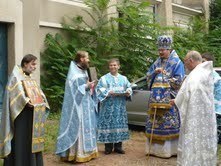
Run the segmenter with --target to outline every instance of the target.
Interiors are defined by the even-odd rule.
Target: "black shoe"
[[[105,152],[103,152],[107,155],[111,153],[112,153],[113,147],[113,143],[105,143]]]
[[[112,151],[105,150],[104,154],[105,153],[107,155],[111,154]]]
[[[114,152],[121,154],[125,154],[125,151],[121,149],[114,149]]]

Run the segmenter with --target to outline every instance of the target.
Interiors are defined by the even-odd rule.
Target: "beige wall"
[[[23,38],[22,33],[23,35],[23,30],[22,19],[23,21],[22,14],[22,5],[21,1],[17,0],[9,0],[11,1],[5,0],[1,0],[0,3],[0,21],[8,24],[8,60],[9,58],[8,65],[8,70],[9,74],[12,70],[15,64],[19,64],[22,58],[23,52],[23,44],[22,42]]]
[[[39,0],[22,0],[23,6],[23,54],[25,55],[30,53],[31,54],[35,55],[38,59],[38,64],[40,61],[39,40],[39,18],[40,12],[39,14],[40,8],[40,4]],[[33,76],[38,80],[40,79],[40,69],[39,66],[36,70],[36,71]]]
[[[191,15],[186,15],[182,13],[177,12],[173,12],[173,24],[179,27],[187,27],[190,19],[191,17]]]
[[[210,0],[180,0],[182,1],[182,5],[195,9],[202,9],[204,13],[205,19],[208,20],[209,18],[209,6]]]
[[[192,7],[198,7],[196,6],[201,7],[199,6],[203,5],[204,1],[209,1],[207,0],[182,0],[183,4],[184,5]]]
[[[162,25],[166,25],[166,26],[170,25],[174,25],[185,28],[188,24],[191,18],[196,15],[204,15],[207,20],[208,20],[209,17],[208,12],[208,0],[192,1],[194,0],[189,1],[185,0],[163,0],[158,2],[156,6],[157,6],[157,15],[159,15],[159,21],[161,24]],[[201,5],[201,8],[198,8],[200,7]]]
[[[41,33],[40,36],[40,46],[41,50],[44,46],[44,44],[43,42],[46,34],[50,32],[51,33],[55,34],[56,32],[60,32],[62,26],[61,24],[65,22],[70,22],[72,17],[79,15],[79,12],[85,18],[90,25],[93,25],[93,22],[88,15],[84,12],[82,12],[82,9],[86,10],[90,10],[90,8],[89,8],[82,3],[71,3],[71,1],[64,0],[62,4],[61,1],[62,0],[41,0],[40,6],[40,10],[39,25]]]
[[[80,13],[90,22],[88,23],[92,23],[92,21],[88,16],[86,13],[82,12],[82,9],[89,10],[90,10],[89,8],[82,3],[67,3],[72,1],[63,1],[64,3],[59,2],[61,1],[45,0],[40,0],[40,21],[56,23],[62,23],[65,16],[66,17],[71,17],[75,16]]]
[[[159,16],[159,21],[161,25],[169,26],[173,25],[173,22],[172,17],[173,17],[172,12],[172,0],[163,0],[161,4],[160,2],[157,8],[157,13]]]
[[[54,34],[60,31],[62,27],[61,24],[64,20],[64,15],[68,21],[67,17],[71,17],[75,16],[79,13],[84,16],[89,24],[93,25],[93,22],[88,15],[83,12],[81,9],[92,10],[79,1],[75,2],[68,0],[0,0],[0,21],[8,23],[8,46],[9,72],[11,72],[12,68],[15,64],[19,64],[23,56],[28,53],[31,53],[37,56],[40,62],[40,52],[44,50],[44,41],[46,33],[50,33]],[[173,4],[173,0],[150,0],[155,5],[157,14],[160,15],[159,22],[163,25],[172,25],[176,22],[181,21],[185,22],[188,16],[193,14],[200,14],[199,12],[191,11],[187,9],[177,6]],[[197,6],[196,2],[204,6],[208,13],[208,0],[194,0],[194,5],[192,0],[183,0],[183,4],[188,5],[192,5]],[[38,68],[34,76],[40,81],[40,68]],[[107,12],[111,13],[117,11],[115,7],[111,7]],[[119,0],[114,0],[110,3],[112,3]]]

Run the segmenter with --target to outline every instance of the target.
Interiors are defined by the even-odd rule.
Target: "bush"
[[[49,34],[45,38],[46,49],[42,54],[43,71],[48,71],[46,72],[42,72],[42,83],[43,89],[49,101],[52,111],[56,111],[60,110],[63,99],[65,81],[69,66],[70,61],[73,59],[77,50],[84,50],[89,52],[91,61],[91,66],[95,66],[98,73],[98,77],[108,72],[107,65],[107,61],[111,58],[119,58],[121,62],[121,67],[120,72],[125,75],[131,80],[144,76],[148,68],[158,56],[156,42],[157,35],[173,30],[174,45],[173,47],[181,58],[183,58],[189,50],[195,50],[201,53],[206,52],[210,52],[214,54],[216,58],[215,66],[220,66],[221,62],[221,28],[215,28],[207,32],[207,24],[202,17],[193,17],[188,29],[183,29],[172,27],[161,27],[154,22],[154,16],[145,9],[150,5],[146,2],[136,4],[128,0],[125,0],[120,3],[112,5],[117,7],[118,11],[119,12],[110,14],[119,15],[119,17],[112,17],[105,12],[109,7],[109,0],[88,0],[84,2],[90,7],[91,11],[84,10],[90,18],[94,22],[93,26],[86,22],[82,16],[78,16],[73,18],[65,17],[72,22],[63,24],[64,29],[63,33],[53,36]],[[218,26],[216,21],[216,27]]]
[[[94,26],[89,25],[82,16],[71,18],[71,23],[64,23],[64,32],[61,34],[57,34],[54,36],[48,34],[45,39],[46,49],[42,54],[43,64],[43,70],[48,72],[42,72],[42,85],[45,93],[48,98],[52,111],[58,111],[63,100],[64,90],[64,85],[70,61],[72,60],[77,50],[84,50],[89,52],[92,66],[96,66],[98,77],[108,72],[107,65],[107,61],[111,58],[119,58],[121,62],[121,73],[125,75],[130,79],[143,76],[148,66],[148,59],[156,59],[156,47],[155,42],[159,26],[153,23],[153,16],[146,13],[146,8],[150,5],[146,1],[140,4],[136,4],[127,0],[119,4],[115,4],[121,16],[119,18],[111,17],[109,20],[106,11],[110,6],[108,6],[110,0],[101,0],[95,1],[89,0],[85,2],[92,10],[91,12],[85,11],[95,23]]]

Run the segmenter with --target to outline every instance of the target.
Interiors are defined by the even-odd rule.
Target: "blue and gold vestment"
[[[178,137],[179,133],[180,123],[179,113],[176,107],[171,107],[169,103],[170,99],[175,97],[181,84],[184,77],[184,66],[182,62],[179,58],[174,49],[170,55],[168,59],[158,58],[150,68],[147,74],[147,80],[150,85],[151,93],[149,101],[149,106],[147,120],[146,130],[146,134],[147,138],[150,138],[152,130],[153,124],[154,122],[154,125],[152,137],[153,141],[163,141]],[[156,68],[163,68],[163,73],[156,74],[155,71]],[[156,108],[156,118],[153,123],[153,117]]]

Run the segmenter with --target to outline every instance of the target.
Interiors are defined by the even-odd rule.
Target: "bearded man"
[[[179,110],[174,106],[172,107],[169,103],[170,99],[174,99],[183,80],[184,76],[184,66],[182,62],[177,54],[175,50],[172,49],[172,37],[164,35],[163,36],[159,36],[157,41],[159,54],[159,58],[153,63],[147,73],[147,80],[150,87],[151,92],[149,100],[148,117],[147,115],[146,134],[147,139],[146,150],[146,155],[153,155],[164,158],[168,158],[172,156],[177,154],[177,148],[178,140],[180,125]]]
[[[57,140],[57,147],[56,154],[60,156],[62,161],[81,162],[86,162],[98,156],[96,140],[96,104],[92,97],[91,90],[94,86],[94,81],[90,82],[87,71],[89,67],[89,57],[88,52],[82,51],[78,51],[76,55],[75,60],[71,62],[66,82],[64,99],[62,109],[60,124],[59,134]]]

